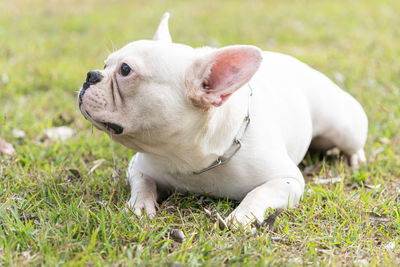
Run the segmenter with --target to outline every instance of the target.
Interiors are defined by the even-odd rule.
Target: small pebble
[[[23,131],[19,129],[14,129],[12,130],[12,134],[15,138],[24,139],[26,137],[26,133]]]
[[[252,227],[251,230],[251,235],[256,235],[257,233],[257,228],[256,227]]]
[[[0,153],[3,154],[11,156],[15,154],[15,150],[13,145],[0,138]]]
[[[7,74],[5,73],[3,73],[1,79],[2,83],[5,85],[9,82],[9,78]]]
[[[75,132],[72,128],[65,126],[59,126],[61,127],[56,127],[48,128],[44,130],[44,134],[38,139],[42,142],[43,142],[47,139],[49,139],[52,141],[61,141],[61,142],[65,141],[70,138],[75,134]]]
[[[395,248],[395,242],[390,242],[383,247],[387,250],[394,250]]]
[[[183,232],[184,231],[178,230],[180,229],[168,228],[168,232],[172,239],[177,242],[181,243],[185,240],[185,236]]]

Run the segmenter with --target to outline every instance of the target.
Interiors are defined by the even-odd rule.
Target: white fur
[[[203,193],[218,197],[243,200],[227,219],[232,223],[246,225],[255,219],[262,221],[267,207],[280,208],[293,207],[299,202],[304,190],[304,179],[297,166],[303,158],[312,141],[313,147],[322,150],[335,146],[351,157],[351,164],[356,165],[365,161],[363,149],[367,136],[367,118],[359,103],[322,74],[290,56],[271,52],[257,52],[253,47],[239,47],[262,55],[262,61],[258,69],[248,82],[253,90],[250,107],[251,122],[243,140],[243,147],[227,164],[198,175],[192,173],[207,167],[229,148],[247,112],[249,87],[247,83],[240,87],[225,103],[218,107],[211,105],[202,109],[192,104],[189,91],[194,88],[187,88],[188,80],[194,80],[189,71],[197,60],[212,56],[213,51],[224,51],[208,48],[196,49],[171,42],[167,24],[168,16],[164,16],[155,36],[156,41],[136,41],[111,54],[106,61],[107,68],[101,72],[105,78],[98,84],[90,86],[83,98],[81,112],[101,129],[106,130],[96,121],[107,121],[120,124],[125,128],[121,135],[114,135],[113,139],[137,151],[130,163],[127,174],[133,192],[129,204],[138,215],[143,208],[149,216],[154,216],[159,191],[172,190]],[[117,72],[122,61],[130,64],[135,71],[129,78],[119,76]],[[86,112],[90,112],[91,118],[87,117]]]

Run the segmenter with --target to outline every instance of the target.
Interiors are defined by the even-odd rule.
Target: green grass
[[[400,15],[400,0],[308,1],[215,1],[211,0],[197,1],[72,1],[18,0],[0,2],[0,136],[15,145],[17,153],[14,157],[0,156],[0,265],[164,265],[180,262],[187,266],[206,265],[325,265],[400,265],[400,138],[399,134],[400,114]],[[255,235],[219,230],[203,211],[204,206],[226,217],[238,203],[193,195],[186,196],[174,195],[161,204],[158,216],[152,221],[137,218],[124,208],[129,196],[129,188],[124,176],[113,175],[115,169],[124,170],[133,152],[117,144],[112,145],[108,136],[92,128],[81,116],[76,103],[76,94],[88,70],[101,68],[108,53],[133,40],[151,38],[162,14],[168,10],[172,13],[170,28],[174,41],[196,46],[211,45],[252,44],[264,49],[290,54],[316,68],[335,80],[361,102],[369,117],[369,136],[365,151],[370,157],[378,148],[384,150],[359,171],[350,170],[340,159],[308,155],[304,164],[310,165],[322,162],[321,175],[331,176],[345,175],[344,182],[332,185],[316,185],[310,176],[306,178],[306,194],[298,208],[286,211],[278,217],[273,232],[260,231]],[[45,128],[65,124],[76,130],[76,136],[63,143],[37,142]],[[181,244],[173,241],[168,234],[169,227],[183,229],[187,239]],[[22,142],[10,133],[16,128],[24,130],[28,135]],[[107,160],[93,172],[88,173],[98,159]],[[70,174],[69,169],[79,170],[80,178]],[[394,243],[395,249],[384,248],[390,242]],[[382,185],[375,190],[366,185]]]

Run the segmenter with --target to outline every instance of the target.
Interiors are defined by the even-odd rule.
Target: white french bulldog
[[[79,106],[82,114],[98,128],[112,135],[112,139],[137,152],[130,162],[127,173],[131,188],[129,204],[139,216],[144,210],[151,219],[156,214],[157,200],[162,192],[172,191],[204,193],[213,196],[241,200],[240,205],[228,216],[227,221],[234,225],[248,226],[254,220],[263,221],[267,208],[283,208],[296,206],[302,196],[304,189],[304,179],[298,167],[309,147],[322,151],[336,146],[349,157],[350,164],[355,167],[366,161],[363,149],[367,136],[367,117],[359,103],[322,74],[290,56],[272,52],[265,52],[254,46],[242,45],[229,46],[218,49],[206,47],[195,49],[186,45],[172,43],[168,28],[169,13],[165,13],[153,39],[135,41],[108,56],[104,70],[90,71],[79,95]]]

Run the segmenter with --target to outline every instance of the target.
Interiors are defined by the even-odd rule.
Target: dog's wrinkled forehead
[[[118,50],[110,54],[108,58],[104,61],[107,66],[117,66],[124,62],[132,64],[139,68],[138,72],[143,75],[151,75],[152,71],[166,71],[169,69],[177,71],[179,67],[186,68],[194,58],[194,50],[192,47],[181,44],[160,42],[152,40],[138,40],[130,43]]]

